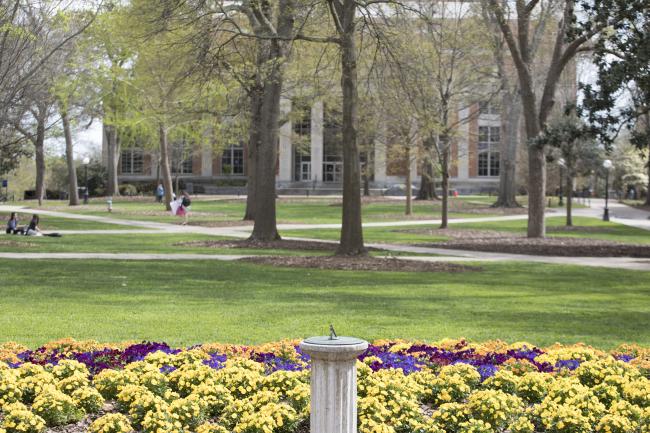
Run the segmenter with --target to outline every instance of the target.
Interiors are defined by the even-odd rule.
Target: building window
[[[294,153],[294,181],[311,181],[311,158],[310,154],[305,154],[296,149]]]
[[[221,162],[222,166],[222,174],[227,175],[244,175],[244,151],[243,146],[239,145],[232,145],[224,150],[222,154],[222,158]]]
[[[327,155],[324,157],[323,168],[323,181],[330,183],[341,183],[342,181],[343,170],[342,159],[341,157],[333,155]]]
[[[293,130],[294,134],[301,136],[305,136],[309,137],[311,134],[311,118],[309,110],[305,110],[305,112],[302,118],[293,122]]]
[[[124,174],[142,174],[144,171],[144,158],[143,151],[139,149],[127,149],[122,151],[120,156],[121,162],[121,172]]]
[[[192,174],[192,149],[188,142],[183,141],[172,144],[172,151],[171,170],[172,174]]]
[[[480,114],[483,114],[496,115],[500,114],[500,108],[498,104],[496,102],[492,101],[481,101],[479,104],[479,110]]]
[[[479,126],[478,149],[478,176],[492,177],[499,176],[499,161],[500,157],[499,153],[500,141],[500,127]]]

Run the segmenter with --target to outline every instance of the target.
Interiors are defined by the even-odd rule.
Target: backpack
[[[191,201],[189,197],[185,197],[185,195],[182,199],[182,206],[186,208],[190,206],[191,205]]]

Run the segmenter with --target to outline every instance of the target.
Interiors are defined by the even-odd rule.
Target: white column
[[[376,138],[374,144],[374,179],[376,183],[380,184],[386,182],[387,170],[387,151],[386,147],[385,138],[381,133],[380,137]]]
[[[334,339],[327,337],[312,337],[302,342],[299,347],[311,357],[311,400],[310,433],[357,433],[357,409],[356,358],[367,349],[368,343],[359,339],[348,337],[338,337]]]
[[[213,156],[213,152],[211,146],[205,146],[201,152],[201,177],[211,177],[213,172],[212,162]]]
[[[292,134],[292,125],[290,119],[280,127],[279,136],[279,151],[278,155],[279,161],[279,167],[278,180],[281,182],[290,182],[292,179],[292,163],[293,157],[291,136]],[[280,115],[283,117],[287,117],[291,110],[291,100],[283,98],[280,102]]]
[[[320,183],[323,181],[323,153],[324,149],[323,144],[324,120],[323,101],[318,101],[312,106],[311,113],[311,141],[310,145],[311,165],[311,171],[312,179]]]

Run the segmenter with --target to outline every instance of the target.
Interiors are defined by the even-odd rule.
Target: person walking
[[[181,206],[179,207],[179,211],[183,211],[181,215],[184,219],[182,223],[182,225],[187,225],[189,217],[189,211],[191,204],[191,199],[189,195],[186,191],[182,191],[180,201],[181,199]]]
[[[164,188],[162,184],[160,182],[157,187],[155,192],[156,196],[156,200],[158,203],[162,203],[163,202],[164,194]]]

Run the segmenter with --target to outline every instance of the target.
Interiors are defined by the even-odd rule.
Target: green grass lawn
[[[87,221],[68,218],[64,218],[45,215],[40,215],[40,221],[39,226],[43,231],[48,232],[59,230],[115,230],[132,229],[136,227],[91,221]],[[31,213],[18,212],[19,226],[24,226],[28,225],[33,214]],[[4,212],[0,212],[0,219],[3,223],[2,224],[3,233],[10,215],[10,213]]]
[[[640,229],[612,222],[605,222],[598,218],[580,217],[574,217],[575,231],[567,231],[561,230],[565,223],[565,217],[546,217],[548,236],[588,238],[615,241],[627,243],[650,243],[650,232]],[[416,225],[397,227],[373,227],[364,229],[364,238],[366,242],[383,243],[401,243],[408,244],[428,242],[443,241],[447,239],[443,230],[435,231],[434,234],[423,232],[427,230],[436,229],[438,226]],[[524,234],[526,233],[527,220],[520,220],[467,223],[450,223],[449,228],[456,230],[470,229],[475,230],[491,230]],[[300,230],[283,231],[282,235],[289,237],[297,237],[317,239],[338,239],[341,231],[337,229],[308,229]]]
[[[148,199],[133,200],[117,199],[113,202],[113,211],[110,215],[106,210],[105,201],[96,199],[84,206],[70,207],[61,202],[55,201],[45,202],[45,208],[77,213],[135,220],[178,223],[178,218],[165,211],[163,206]],[[279,222],[319,224],[328,223],[340,223],[342,209],[338,198],[282,198],[277,201],[277,217]],[[409,219],[440,219],[440,201],[413,202],[413,215],[408,217],[404,215],[404,202],[400,200],[388,200],[363,203],[363,217],[365,222],[398,221]],[[198,199],[193,200],[190,222],[196,224],[225,221],[240,221],[244,213],[245,201],[240,199]],[[505,211],[489,207],[495,198],[470,196],[466,197],[450,198],[450,218],[467,218],[494,215],[503,215]],[[25,205],[32,205],[27,201]]]
[[[39,237],[9,236],[0,235],[0,252],[33,253],[167,253],[183,254],[187,253],[241,255],[251,254],[262,255],[286,255],[305,254],[298,251],[273,249],[217,248],[204,246],[188,245],[174,245],[183,242],[216,240],[228,238],[213,236],[208,236],[197,234],[156,234],[152,234],[66,235],[60,238]],[[323,254],[319,252],[310,252],[309,255]]]
[[[485,271],[478,273],[397,273],[301,270],[235,263],[200,262],[48,261],[8,261],[0,262],[0,341],[13,340],[33,346],[61,337],[90,338],[102,341],[135,340],[163,340],[175,345],[214,341],[250,344],[295,337],[324,334],[331,322],[343,334],[368,338],[416,338],[432,340],[448,337],[465,337],[475,340],[500,338],[509,341],[525,340],[538,344],[583,342],[609,348],[625,341],[650,345],[650,273],[550,265],[505,263],[485,265]]]

